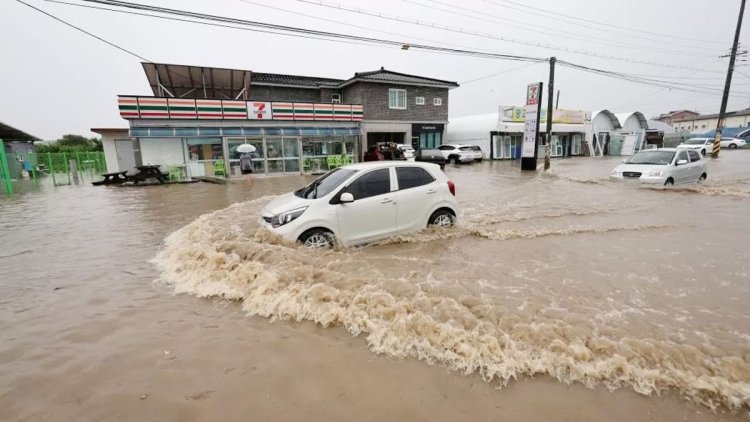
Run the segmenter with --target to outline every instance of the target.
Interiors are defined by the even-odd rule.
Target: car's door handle
[[[381,200],[381,204],[382,202],[383,204],[392,202],[393,201],[389,198],[383,198],[385,199]]]
[[[436,190],[434,189],[429,189],[427,192],[427,194],[432,194],[436,193]]]

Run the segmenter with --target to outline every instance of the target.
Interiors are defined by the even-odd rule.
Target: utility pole
[[[724,125],[726,110],[736,56],[744,11],[745,5],[745,0],[741,0],[740,10],[730,57],[723,95],[721,105],[712,151],[712,158],[718,158],[720,150],[720,146],[721,136]]]
[[[550,169],[551,140],[553,109],[554,91],[554,75],[556,58],[552,56],[549,60],[550,68],[549,74],[548,93],[547,118],[546,123],[545,149],[544,168],[545,171]]]

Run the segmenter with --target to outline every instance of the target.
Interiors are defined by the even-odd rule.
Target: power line
[[[115,48],[146,62],[151,62],[151,61],[127,49],[105,39],[83,29],[66,21],[51,14],[43,10],[31,5],[21,0],[15,0],[18,2],[47,16],[72,28],[98,40]]]
[[[487,3],[536,16],[540,16],[536,12],[540,12],[551,16],[556,20],[571,23],[588,28],[590,27],[575,23],[561,18],[561,17],[568,18],[575,21],[580,21],[610,28],[615,28],[627,31],[640,33],[672,39],[681,39],[687,41],[720,44],[726,44],[726,42],[677,36],[673,35],[654,32],[641,29],[635,29],[610,23],[603,23],[599,21],[579,17],[565,14],[527,5],[517,2],[509,0],[497,0],[503,3],[512,4],[524,8],[530,9],[536,11],[532,12],[503,4],[491,0],[481,0]],[[648,40],[653,42],[653,39],[640,36],[631,35],[631,36]],[[617,33],[609,30],[591,28],[599,31]],[[549,16],[543,16],[549,19]]]
[[[487,75],[477,78],[462,82],[460,82],[460,85],[464,86],[467,84],[482,80],[483,80],[497,76],[526,68],[537,64],[539,63],[531,63],[521,66],[510,69]]]
[[[306,37],[329,41],[347,41],[351,40],[369,44],[395,46],[402,48],[408,46],[397,41],[306,29],[302,28],[225,17],[145,5],[113,0],[83,0],[92,3],[112,5],[117,7],[151,11],[168,15],[175,14],[205,20],[211,20],[255,27],[259,26],[265,30],[269,29],[292,33],[296,35],[302,34]],[[672,89],[707,94],[715,94],[712,89],[674,83],[666,81],[638,77],[622,73],[593,68],[564,61],[559,61],[561,65],[610,77],[638,83],[663,87],[666,86]],[[466,56],[530,62],[536,63],[547,62],[547,59],[524,56],[440,47],[431,45],[409,44],[408,48],[420,49],[426,51]],[[161,16],[159,18],[205,24],[204,22],[198,22],[174,18],[170,16]],[[226,26],[235,29],[244,29],[258,31],[258,28],[239,28],[231,26]]]
[[[567,38],[585,42],[630,49],[648,50],[654,52],[665,54],[684,56],[703,57],[708,55],[695,52],[680,51],[661,49],[656,49],[650,46],[635,44],[620,43],[595,37],[581,37],[580,34],[547,27],[549,26],[538,25],[497,15],[474,9],[463,7],[437,0],[427,0],[433,3],[468,12],[479,16],[472,15],[425,4],[412,0],[401,0],[401,1],[428,9],[435,10],[467,17],[473,19],[486,22],[500,24],[506,27],[515,28],[532,32],[536,34],[545,34],[557,37]],[[506,21],[526,25],[525,27],[508,24]],[[703,48],[699,49],[704,52],[711,51],[713,56],[717,52]],[[502,20],[488,19],[487,16],[497,18]]]
[[[485,38],[539,48],[544,48],[557,51],[561,51],[593,57],[666,68],[689,70],[695,70],[695,68],[674,66],[669,64],[646,61],[607,55],[557,46],[520,40],[516,39],[471,31],[460,28],[451,27],[440,24],[423,21],[407,19],[371,11],[346,7],[339,4],[328,3],[321,0],[296,0],[300,2],[364,15],[382,19],[426,27],[460,34]]]
[[[239,0],[240,2],[250,4],[261,7],[305,17],[311,18],[327,22],[333,23],[364,30],[407,38],[424,41],[432,42],[432,40],[396,33],[389,31],[385,31],[369,27],[354,24],[321,17],[300,12],[281,8],[248,0]],[[441,44],[455,47],[468,48],[473,48],[465,45],[441,42]]]

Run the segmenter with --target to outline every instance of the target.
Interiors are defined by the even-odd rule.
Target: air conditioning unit
[[[336,104],[340,104],[341,102],[341,94],[335,93],[336,94],[332,94],[331,101],[331,103]]]

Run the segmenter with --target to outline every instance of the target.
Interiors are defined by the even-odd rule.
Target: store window
[[[222,138],[193,138],[187,140],[186,145],[188,160],[188,172],[191,177],[204,177],[227,176],[223,153]]]
[[[407,109],[407,97],[406,90],[402,89],[395,89],[391,88],[389,91],[389,109]]]

